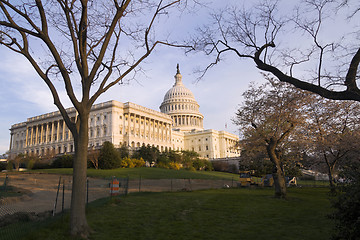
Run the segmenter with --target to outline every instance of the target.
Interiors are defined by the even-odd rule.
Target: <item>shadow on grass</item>
[[[131,194],[126,197],[107,198],[98,200],[90,204],[87,210],[87,216],[88,222],[93,231],[90,239],[170,239],[174,240],[181,239],[265,239],[329,239],[333,225],[327,216],[331,211],[326,189],[311,188],[301,189],[289,189],[289,198],[285,200],[273,198],[273,189],[232,189],[206,190],[190,192],[138,193]],[[53,218],[49,221],[42,222],[23,239],[68,239],[69,224],[68,215],[64,215]],[[13,230],[20,226],[13,226]]]

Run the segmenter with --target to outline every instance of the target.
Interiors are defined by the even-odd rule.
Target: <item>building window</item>
[[[206,145],[206,150],[209,150],[208,145]]]

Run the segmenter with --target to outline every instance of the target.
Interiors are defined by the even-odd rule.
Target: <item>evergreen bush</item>
[[[121,160],[119,152],[115,149],[114,145],[110,142],[106,141],[103,145],[101,149],[100,148],[100,153],[98,159],[98,165],[100,169],[111,169],[120,168],[121,164]]]
[[[73,155],[69,155],[65,154],[66,155],[57,156],[53,162],[51,164],[51,168],[72,168],[73,166]]]

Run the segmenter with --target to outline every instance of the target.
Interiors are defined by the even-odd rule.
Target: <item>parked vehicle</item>
[[[262,177],[263,181],[262,179],[263,183],[263,186],[266,187],[272,187],[274,183],[274,180],[272,174],[268,174]]]
[[[254,184],[254,180],[253,182],[250,172],[251,171],[240,171],[239,174],[239,182],[240,180],[239,186],[242,187],[249,187],[249,186]]]

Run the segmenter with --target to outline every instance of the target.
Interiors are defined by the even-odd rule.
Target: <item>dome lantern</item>
[[[182,75],[180,74],[179,65],[178,63],[177,65],[177,72],[175,76],[174,75],[175,79],[175,83],[174,86],[179,85],[183,85],[182,80]]]

